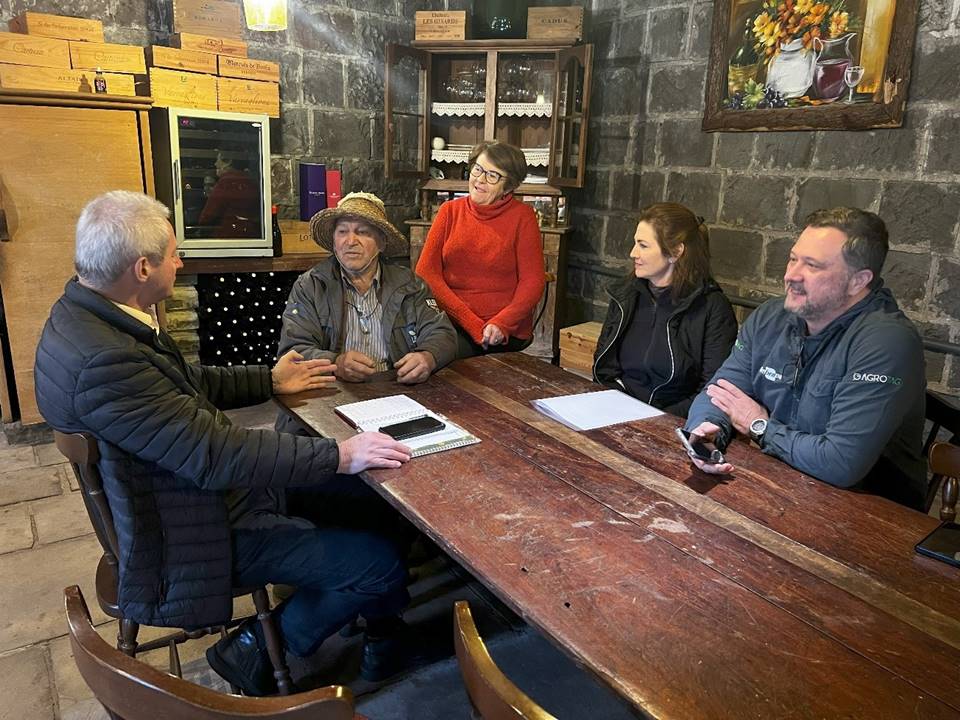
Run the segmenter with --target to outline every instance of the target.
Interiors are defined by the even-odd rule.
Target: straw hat
[[[310,230],[313,240],[324,249],[333,253],[333,233],[337,220],[343,218],[362,219],[382,231],[386,239],[386,247],[380,249],[387,257],[405,254],[407,240],[387,219],[383,202],[375,194],[360,192],[351,192],[343,197],[335,208],[328,208],[315,214],[310,221]]]

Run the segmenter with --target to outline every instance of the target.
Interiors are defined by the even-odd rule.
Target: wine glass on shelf
[[[849,89],[849,93],[847,103],[853,103],[854,88],[859,84],[863,77],[864,73],[864,67],[857,65],[847,67],[844,73],[844,81]]]

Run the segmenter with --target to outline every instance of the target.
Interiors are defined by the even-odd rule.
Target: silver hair
[[[112,284],[140,257],[146,257],[151,264],[159,264],[163,260],[169,240],[169,209],[158,201],[142,193],[118,190],[105,193],[90,201],[84,208],[77,223],[75,257],[75,267],[79,277],[94,288],[102,289]]]

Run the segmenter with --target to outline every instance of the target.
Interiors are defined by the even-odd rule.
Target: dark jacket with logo
[[[912,322],[900,311],[890,291],[881,286],[814,336],[807,335],[805,321],[784,309],[783,298],[771,299],[752,313],[741,329],[733,350],[714,378],[729,380],[769,410],[770,419],[760,445],[763,451],[814,477],[839,487],[856,487],[883,495],[913,507],[923,507],[926,483],[926,463],[921,451],[925,397],[924,361],[921,338]],[[713,405],[704,392],[695,399],[687,423],[688,430],[707,420],[722,427],[721,446],[733,433],[729,418]]]
[[[36,353],[35,382],[38,407],[50,426],[65,433],[86,432],[96,437],[101,458],[99,464],[119,543],[119,604],[125,616],[142,624],[193,628],[227,621],[232,615],[232,562],[226,491],[235,488],[278,488],[316,484],[336,471],[339,455],[335,441],[233,427],[221,410],[264,402],[273,390],[268,367],[213,367],[188,364],[166,332],[160,334],[73,279],[52,309]]]
[[[643,401],[676,415],[685,416],[693,399],[727,357],[737,333],[737,322],[729,302],[714,281],[709,280],[666,309],[650,291],[648,281],[631,275],[612,283],[607,289],[611,299],[595,352],[593,372],[594,380],[607,386],[628,392]],[[650,347],[629,348],[639,354],[651,351],[656,354],[656,358],[647,357],[649,364],[667,368],[665,376],[651,372],[626,383],[620,360],[624,338],[639,312],[658,335],[649,339]]]

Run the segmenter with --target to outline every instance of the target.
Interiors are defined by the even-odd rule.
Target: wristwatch
[[[768,420],[765,418],[757,418],[751,422],[748,429],[751,439],[760,444],[767,428]]]

